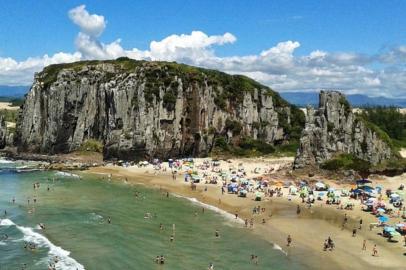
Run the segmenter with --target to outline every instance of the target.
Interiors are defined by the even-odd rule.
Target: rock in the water
[[[37,152],[50,154],[71,152],[79,149],[90,140],[101,144],[105,158],[135,159],[144,157],[201,156],[210,152],[217,137],[222,136],[229,143],[234,143],[243,137],[249,137],[271,144],[280,143],[288,139],[287,131],[291,128],[292,109],[298,116],[297,110],[270,89],[244,76],[232,76],[221,72],[192,67],[175,63],[136,61],[124,58],[110,61],[88,61],[50,66],[35,76],[34,83],[26,98],[18,123],[15,141],[20,151]]]
[[[392,157],[393,153],[388,141],[371,125],[367,122],[354,114],[351,107],[343,94],[335,91],[321,91],[319,98],[319,107],[316,111],[310,107],[307,108],[306,122],[305,128],[302,132],[299,149],[298,149],[294,164],[294,168],[302,168],[311,165],[318,165],[340,153],[351,154],[374,165]]]

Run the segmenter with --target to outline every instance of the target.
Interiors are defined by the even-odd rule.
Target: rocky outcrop
[[[302,168],[311,165],[318,165],[328,160],[341,153],[351,154],[374,165],[392,157],[393,153],[389,140],[379,129],[353,113],[351,107],[343,94],[335,91],[321,91],[319,98],[319,107],[317,111],[310,107],[307,108],[306,121],[305,128],[302,132],[300,144],[294,163],[294,168]]]
[[[285,142],[289,137],[288,131],[292,126],[292,115],[299,116],[298,109],[290,105],[270,89],[244,76],[234,76],[216,71],[197,68],[176,63],[136,61],[125,58],[109,61],[90,61],[48,66],[43,72],[36,74],[34,82],[26,98],[18,123],[15,141],[20,151],[36,152],[49,154],[70,152],[81,148],[87,141],[98,142],[102,145],[105,158],[135,159],[143,157],[195,156],[207,155],[211,150],[217,138],[222,135],[228,143],[234,143],[245,136],[271,144]]]
[[[4,149],[5,148],[7,144],[9,139],[8,140],[8,135],[7,126],[6,122],[3,116],[0,116],[0,149]]]

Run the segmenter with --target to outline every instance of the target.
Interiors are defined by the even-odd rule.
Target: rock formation
[[[35,76],[34,82],[26,98],[17,126],[15,142],[20,151],[36,152],[49,154],[70,152],[79,149],[90,140],[101,144],[105,158],[135,159],[146,157],[197,156],[208,155],[218,136],[223,136],[229,144],[245,136],[271,144],[281,143],[290,138],[288,132],[297,121],[291,117],[297,117],[301,112],[270,89],[244,76],[230,75],[221,72],[192,67],[175,63],[137,61],[126,58],[120,58],[116,60],[102,61],[89,61],[49,66]]]
[[[328,160],[341,153],[351,154],[359,159],[367,161],[374,165],[392,157],[393,153],[388,139],[377,127],[354,114],[351,107],[343,94],[335,91],[321,91],[319,98],[319,107],[316,111],[311,107],[307,107],[306,121],[305,128],[302,132],[300,144],[294,163],[294,168],[302,168],[309,165],[318,165]]]
[[[8,142],[8,136],[7,125],[5,120],[3,116],[0,116],[0,149],[4,149],[6,145]]]

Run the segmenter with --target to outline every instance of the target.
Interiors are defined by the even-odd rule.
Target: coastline
[[[351,211],[338,210],[333,207],[317,203],[310,210],[305,208],[299,201],[297,197],[290,201],[285,198],[267,198],[261,202],[255,202],[252,197],[240,198],[235,195],[222,195],[220,185],[210,185],[198,184],[196,190],[192,191],[189,183],[185,183],[181,175],[173,181],[170,172],[154,174],[153,169],[131,167],[127,168],[107,165],[99,167],[93,167],[84,172],[106,176],[111,175],[113,180],[126,182],[130,184],[140,185],[167,191],[174,194],[223,210],[233,217],[236,212],[242,218],[254,218],[254,228],[249,230],[281,248],[288,256],[299,260],[312,269],[325,269],[325,265],[329,265],[329,269],[348,269],[350,261],[351,269],[402,269],[405,261],[402,250],[396,246],[386,243],[386,239],[378,235],[376,230],[370,232],[367,225],[377,219],[361,211],[357,205],[355,210]],[[340,225],[345,212],[349,217],[349,224],[356,224],[361,215],[364,220],[364,230],[359,230],[356,238],[351,237],[352,226],[348,226],[342,231]],[[323,240],[330,236],[336,241],[336,249],[331,252],[322,250]],[[266,208],[266,214],[252,216],[251,209],[259,205]],[[371,253],[373,244],[378,244],[380,257],[372,257]],[[288,234],[292,235],[293,243],[292,247],[286,247],[286,238]],[[361,251],[363,239],[367,240],[367,251]],[[298,217],[296,213],[296,205],[301,205],[302,213]],[[261,224],[262,218],[266,219],[266,224]],[[203,190],[207,185],[207,191]]]

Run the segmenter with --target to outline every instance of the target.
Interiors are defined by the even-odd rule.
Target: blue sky
[[[370,95],[406,96],[405,80],[388,83],[395,78],[405,75],[406,45],[406,1],[211,1],[63,1],[41,0],[11,1],[3,0],[0,4],[0,64],[8,67],[7,71],[0,69],[0,84],[16,85],[29,84],[32,73],[51,63],[94,58],[98,59],[111,58],[118,55],[155,60],[174,60],[185,63],[219,69],[232,73],[241,73],[252,77],[281,91],[308,91],[323,88],[339,88],[352,93],[366,93]],[[78,17],[91,20],[90,15],[104,16],[102,30],[96,35],[86,32],[84,22]],[[175,38],[161,44],[157,53],[150,47],[152,41],[162,42],[170,35],[188,35],[180,40]],[[86,6],[76,13],[75,20],[69,15],[69,11],[82,5]],[[181,42],[182,51],[174,50],[171,46],[180,46],[177,42]],[[193,30],[205,35],[192,35]],[[63,57],[53,57],[63,51]],[[35,63],[26,61],[34,57]],[[226,32],[234,38],[225,37]],[[210,37],[218,37],[214,42]],[[250,55],[256,59],[247,59]],[[94,46],[94,51],[87,50]],[[270,50],[270,53],[260,54]]]

